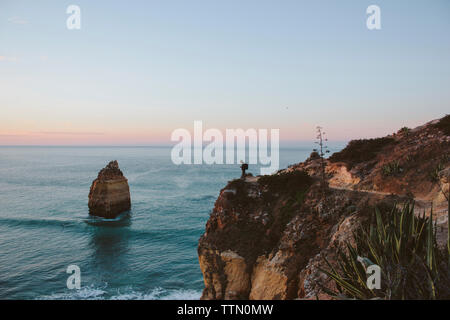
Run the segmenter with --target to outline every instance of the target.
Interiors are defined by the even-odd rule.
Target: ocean
[[[240,176],[239,165],[174,165],[170,159],[170,147],[0,147],[0,299],[199,299],[203,288],[203,281],[197,258],[197,245],[219,192],[229,180]],[[118,160],[120,168],[129,181],[132,203],[132,211],[110,221],[89,217],[87,204],[90,185],[99,172],[110,160]],[[306,159],[312,148],[280,149],[280,169]],[[81,289],[68,289],[66,283],[70,275],[66,272],[68,265],[77,265],[81,272]],[[259,174],[259,167],[250,165],[249,173]]]

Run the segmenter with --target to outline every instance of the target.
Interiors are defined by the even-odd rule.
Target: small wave
[[[156,288],[151,291],[147,293],[138,292],[132,291],[126,293],[115,295],[110,298],[112,300],[199,300],[202,293],[195,290],[186,289],[182,289],[166,290],[162,288]]]
[[[203,196],[187,198],[191,201],[194,202],[201,202],[211,200],[215,200],[216,198],[216,196],[212,195],[203,195]]]
[[[43,296],[36,299],[39,300],[199,300],[201,295],[200,291],[189,289],[170,289],[156,288],[147,292],[141,292],[130,289],[120,292],[122,290],[117,290],[116,294],[109,294],[104,288],[87,287],[77,290],[72,290],[69,292],[59,293]]]
[[[100,300],[104,299],[103,295],[107,292],[101,288],[97,288],[90,286],[92,287],[85,287],[78,290],[72,290],[68,292],[60,293],[56,293],[49,295],[43,296],[36,299],[38,300]]]
[[[0,218],[0,224],[8,225],[13,227],[25,225],[26,226],[38,227],[47,226],[69,227],[78,224],[79,222],[75,220],[63,219],[39,219],[19,218]]]
[[[90,225],[97,226],[125,226],[130,225],[131,221],[130,220],[131,216],[129,212],[125,212],[112,219],[105,218],[93,216],[89,216],[88,218],[84,219],[84,222]]]

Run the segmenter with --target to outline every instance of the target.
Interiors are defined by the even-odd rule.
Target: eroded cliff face
[[[114,218],[121,213],[130,209],[131,205],[130,194],[128,182],[119,168],[117,161],[111,161],[107,166],[100,171],[97,178],[93,182],[90,189],[88,205],[91,216],[92,215],[108,218]]]
[[[200,239],[198,249],[200,266],[203,273],[205,286],[202,299],[300,299],[331,298],[322,292],[319,282],[327,286],[333,285],[319,269],[326,267],[325,258],[333,264],[338,247],[343,248],[346,241],[352,242],[352,232],[361,224],[368,223],[375,206],[390,208],[394,205],[413,199],[420,201],[423,209],[428,201],[434,201],[434,206],[440,206],[441,210],[437,223],[446,224],[446,206],[432,176],[436,174],[442,183],[448,183],[449,159],[450,137],[437,129],[431,124],[393,136],[387,144],[359,163],[353,161],[351,167],[344,161],[336,162],[326,161],[326,167],[328,188],[324,191],[320,183],[320,160],[312,158],[283,170],[272,176],[249,177],[232,181],[221,191],[207,224],[204,235]],[[386,171],[386,165],[398,160],[399,166],[392,172]]]
[[[344,244],[355,227],[362,221],[368,218],[374,205],[383,202],[388,206],[394,204],[400,197],[386,197],[345,190],[328,190],[326,196],[322,192],[319,182],[314,181],[304,195],[293,200],[278,193],[270,203],[264,198],[265,188],[256,181],[232,182],[222,190],[207,225],[205,234],[201,237],[198,249],[200,266],[204,276],[205,287],[202,299],[280,299],[313,298],[321,292],[313,280],[320,276],[317,268],[323,260],[318,258],[325,256],[332,261],[333,248]]]

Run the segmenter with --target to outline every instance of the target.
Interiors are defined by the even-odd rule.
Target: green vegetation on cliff
[[[389,137],[382,137],[384,138],[368,139],[352,140],[342,151],[334,153],[329,159],[332,162],[342,162],[346,163],[347,167],[350,169],[357,164],[375,159],[378,152],[385,147],[396,142],[394,139]]]
[[[432,220],[432,215],[428,217],[415,215],[413,205],[406,204],[401,210],[396,207],[389,211],[381,211],[377,209],[371,223],[367,226],[358,228],[354,234],[355,245],[348,242],[346,250],[339,250],[337,254],[337,268],[328,263],[328,270],[321,270],[333,280],[336,286],[335,291],[323,286],[323,290],[334,297],[341,298],[368,299],[376,298],[387,299],[450,299],[450,282],[448,252],[438,247],[436,240],[436,232]],[[369,265],[379,265],[381,272],[381,289],[368,288],[366,270]]]
[[[297,170],[289,172],[283,172],[273,175],[269,175],[263,176],[259,178],[258,182],[265,190],[263,195],[269,198],[277,194],[282,194],[288,197],[292,197],[296,198],[300,197],[300,193],[304,193],[312,184],[313,180],[305,171],[301,170]]]

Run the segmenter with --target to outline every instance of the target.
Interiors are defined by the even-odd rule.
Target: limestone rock
[[[284,256],[279,260],[277,256],[270,260],[264,256],[260,256],[256,261],[252,275],[252,287],[249,295],[249,299],[254,300],[273,300],[286,299],[288,288],[288,277],[282,266],[282,262],[286,261]],[[276,254],[280,256],[280,251]]]
[[[91,215],[107,218],[114,218],[121,213],[130,209],[131,207],[130,193],[129,188],[128,181],[125,177],[120,169],[117,161],[111,161],[107,166],[100,171],[97,178],[93,181],[90,189],[88,206]]]

